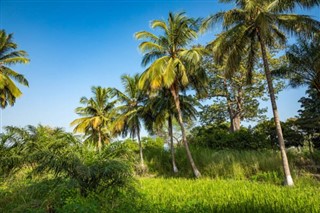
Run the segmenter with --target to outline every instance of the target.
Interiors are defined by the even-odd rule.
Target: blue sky
[[[18,65],[13,68],[24,75],[29,80],[30,88],[19,86],[23,92],[22,98],[18,99],[13,107],[8,107],[2,111],[2,125],[24,126],[30,124],[35,125],[40,124],[60,127],[64,127],[67,131],[71,131],[70,122],[78,117],[73,110],[79,106],[79,99],[83,96],[91,97],[90,86],[116,87],[121,89],[120,76],[125,73],[132,74],[145,70],[140,64],[142,56],[137,49],[139,42],[133,38],[134,33],[143,30],[149,30],[150,21],[156,19],[165,19],[170,11],[174,12],[185,11],[189,17],[205,17],[221,10],[225,10],[233,6],[221,4],[214,0],[131,0],[94,0],[90,1],[86,0],[0,0],[0,28],[5,29],[7,33],[14,33],[14,41],[19,45],[19,49],[27,51],[31,60],[29,65]],[[300,106],[297,100],[304,95],[304,88],[298,89],[287,89],[279,95],[279,110],[282,121],[295,115]],[[205,44],[206,41],[210,40],[219,29],[212,32],[198,39],[197,43]],[[319,20],[319,8],[306,12]]]

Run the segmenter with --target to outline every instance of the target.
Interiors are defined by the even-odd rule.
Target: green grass
[[[254,180],[273,183],[281,185],[284,179],[283,176],[282,162],[280,152],[275,150],[263,150],[259,151],[247,150],[215,150],[198,147],[191,147],[192,155],[197,166],[203,177],[218,179]],[[159,177],[187,177],[192,178],[193,174],[186,156],[185,150],[182,146],[176,149],[176,161],[179,171],[177,175],[172,173],[171,156],[168,151],[164,151],[162,147],[154,147],[151,149],[145,150],[145,156],[149,171]],[[310,158],[303,153],[293,152],[289,151],[288,155],[291,172],[295,180],[300,178],[310,171],[307,171],[304,167],[306,163],[312,165]]]
[[[300,212],[304,213],[320,212],[320,183],[310,178],[303,178],[296,182],[296,186],[291,188],[268,183],[244,180],[233,180],[209,179],[205,178],[197,180],[193,179],[175,178],[139,178],[136,182],[134,188],[127,188],[114,193],[107,192],[90,194],[86,197],[82,197],[78,191],[74,190],[67,180],[62,180],[58,185],[56,181],[49,179],[39,179],[34,181],[28,180],[20,180],[8,182],[2,182],[0,186],[0,212],[8,213],[15,212],[49,212],[53,209],[57,212],[67,213],[72,212],[133,212],[220,212]]]
[[[222,180],[202,179],[198,180],[184,179],[177,179],[148,178],[140,180],[140,190],[141,196],[135,199],[134,202],[124,203],[115,212],[120,212],[126,210],[126,212],[291,212],[304,212],[308,213],[313,212],[320,212],[320,191],[318,187],[312,186],[307,186],[303,183],[293,188],[278,186],[272,184],[238,180]]]
[[[158,178],[138,178],[134,185],[128,188],[123,188],[114,191],[110,190],[89,193],[87,197],[82,196],[79,190],[70,179],[64,178],[56,179],[53,174],[46,174],[42,176],[35,176],[31,179],[28,175],[30,169],[24,169],[12,176],[0,179],[0,212],[8,213],[17,212],[54,212],[58,213],[81,212],[134,212],[249,212],[320,212],[320,182],[312,178],[308,171],[303,171],[303,166],[311,164],[311,158],[301,153],[290,152],[288,155],[296,186],[290,188],[282,186],[283,177],[279,152],[270,150],[259,151],[247,151],[225,150],[218,151],[200,148],[192,148],[192,153],[199,169],[202,173],[202,179],[194,180],[183,148],[179,148],[176,154],[177,162],[180,172],[175,178],[171,171],[170,153],[163,151],[162,147],[154,147],[146,150],[145,154],[150,173],[157,174]]]

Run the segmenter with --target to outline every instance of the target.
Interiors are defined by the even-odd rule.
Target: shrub
[[[251,150],[255,150],[267,148],[270,148],[270,144],[264,135],[246,128],[242,128],[238,131],[233,133],[229,132],[229,129],[224,125],[217,126],[213,125],[214,126],[209,126],[197,127],[192,130],[189,139],[190,143],[194,145],[199,146],[206,147],[214,149],[224,149]]]

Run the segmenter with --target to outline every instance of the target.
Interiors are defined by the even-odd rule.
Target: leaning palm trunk
[[[280,122],[280,120],[276,103],[273,85],[272,82],[271,74],[267,58],[265,43],[263,39],[259,34],[258,37],[260,43],[263,61],[265,71],[269,92],[274,117],[274,121],[276,126],[276,130],[279,144],[281,153],[283,168],[285,176],[285,185],[292,186],[294,185],[294,183],[291,175],[288,161],[286,153],[284,140]]]
[[[178,173],[178,169],[176,165],[175,158],[175,153],[173,141],[173,132],[172,123],[172,119],[171,115],[169,115],[168,122],[169,133],[170,141],[170,146],[172,161],[173,171],[174,173]]]
[[[182,138],[183,143],[185,147],[188,159],[190,163],[194,174],[196,178],[198,178],[202,175],[201,174],[197,168],[192,157],[187,140],[182,116],[182,112],[181,112],[179,96],[178,92],[174,85],[173,84],[170,88],[170,92],[171,92],[174,98],[175,103],[178,114],[178,121],[181,128]]]

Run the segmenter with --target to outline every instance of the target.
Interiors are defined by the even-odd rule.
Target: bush
[[[217,126],[213,125],[214,126],[209,126],[197,127],[192,130],[189,138],[189,142],[194,145],[199,146],[215,149],[226,149],[249,150],[256,150],[261,149],[270,148],[270,144],[264,135],[246,128],[242,128],[238,131],[233,133],[229,132],[229,129],[224,125]]]

